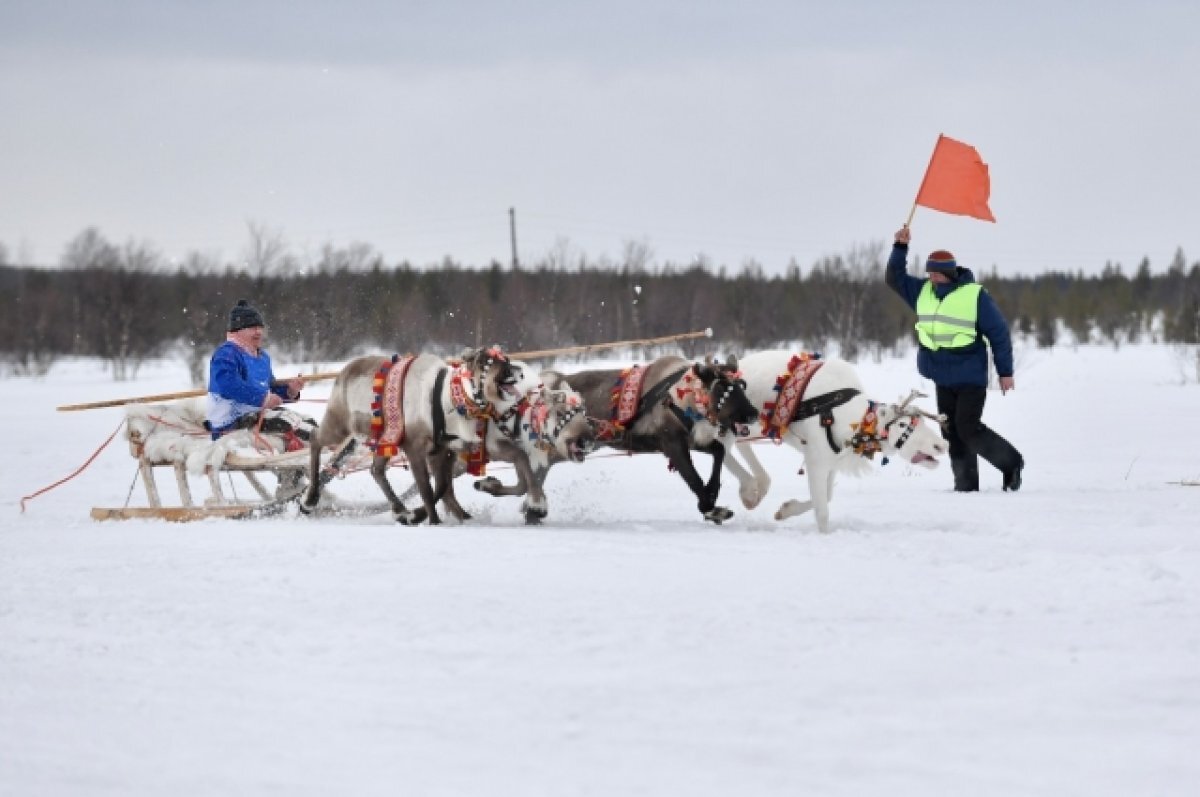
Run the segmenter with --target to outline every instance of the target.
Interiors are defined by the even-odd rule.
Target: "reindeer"
[[[839,359],[822,360],[782,350],[751,353],[740,360],[748,398],[763,409],[763,432],[802,451],[811,496],[809,501],[788,500],[775,513],[776,521],[814,510],[819,531],[829,532],[829,505],[836,473],[862,471],[876,452],[884,456],[899,456],[911,463],[930,470],[939,464],[937,458],[949,450],[936,426],[922,423],[922,418],[944,423],[944,416],[933,415],[910,404],[922,394],[915,391],[898,404],[878,403],[867,398],[861,381],[851,365]],[[747,509],[755,508],[767,494],[771,481],[754,452],[750,437],[737,440],[727,435],[726,440],[748,464],[749,472],[731,453],[724,464],[739,479],[741,500]],[[774,417],[774,409],[784,410],[788,396],[798,391],[788,417]],[[805,368],[811,368],[806,386],[788,381],[791,374],[803,375]]]
[[[520,375],[519,387],[524,387],[520,401],[504,412],[495,415],[488,425],[486,437],[487,453],[490,459],[513,463],[519,482],[507,487],[492,475],[476,481],[473,487],[494,496],[528,496],[520,506],[527,524],[537,524],[548,515],[547,500],[543,488],[545,477],[551,465],[565,461],[582,462],[595,445],[595,434],[586,414],[582,396],[564,383],[559,390],[548,390],[538,377],[531,377],[532,371],[524,362],[512,361],[514,371]]]
[[[390,503],[394,520],[406,525],[416,525],[427,518],[432,525],[442,522],[434,506],[440,496],[451,514],[461,520],[469,517],[448,488],[456,453],[483,444],[478,423],[498,406],[505,408],[517,400],[516,377],[510,362],[498,346],[484,349],[467,349],[453,366],[433,355],[423,354],[402,361],[376,356],[359,357],[346,365],[336,379],[322,423],[311,439],[309,486],[300,507],[309,512],[318,505],[322,483],[320,457],[323,448],[341,446],[328,468],[336,469],[357,444],[373,439],[377,442],[370,473]],[[406,508],[385,477],[389,460],[402,451],[407,458],[424,506],[414,510]],[[378,445],[377,437],[386,415],[398,413],[403,422],[403,436],[393,444]],[[400,395],[395,407],[377,406],[377,397],[393,367],[405,369],[395,377]],[[431,464],[435,483],[429,484]]]
[[[552,389],[568,385],[578,390],[591,414],[613,406],[613,413],[590,419],[601,428],[597,444],[633,452],[663,452],[698,499],[698,508],[704,518],[718,524],[734,515],[729,509],[715,505],[720,491],[720,473],[727,446],[719,439],[727,432],[734,438],[749,434],[749,426],[758,414],[744,392],[745,385],[738,377],[736,359],[727,365],[690,363],[682,357],[665,355],[644,366],[640,392],[627,389],[630,372],[614,369],[580,371],[567,376],[553,370],[541,373],[545,384]],[[714,468],[707,482],[703,481],[692,462],[691,449],[712,455]],[[618,410],[623,405],[629,413]]]

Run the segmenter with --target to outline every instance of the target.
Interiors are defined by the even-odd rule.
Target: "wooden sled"
[[[89,515],[95,520],[154,519],[181,522],[211,518],[242,518],[265,517],[280,514],[305,490],[310,449],[263,455],[235,450],[221,451],[205,456],[206,439],[187,424],[192,423],[199,429],[195,407],[148,408],[143,405],[129,411],[126,432],[131,454],[137,461],[139,474],[149,506],[109,508],[95,506]],[[315,510],[316,515],[352,516],[383,513],[389,509],[386,503],[362,505],[340,504],[336,501]],[[195,501],[189,479],[188,458],[198,453],[206,463],[202,471],[209,484],[210,496],[201,502]],[[157,469],[169,469],[173,472],[180,500],[179,506],[164,506],[156,478]],[[251,496],[239,497],[233,485],[233,474],[239,474],[252,490]],[[151,440],[156,433],[176,435],[181,442],[164,444],[163,439]],[[234,495],[228,497],[220,479],[224,473]],[[273,491],[261,478],[269,473],[276,481]],[[336,468],[342,466],[348,449],[337,456]],[[331,467],[321,476],[326,482],[336,474]]]

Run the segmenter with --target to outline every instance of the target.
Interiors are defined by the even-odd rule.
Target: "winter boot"
[[[1022,459],[1016,466],[1004,472],[1003,477],[1003,491],[1018,491],[1022,484],[1022,474],[1024,463]]]
[[[954,490],[958,492],[976,492],[979,488],[979,479],[978,462],[975,456],[959,458],[951,458],[951,465],[955,483]]]

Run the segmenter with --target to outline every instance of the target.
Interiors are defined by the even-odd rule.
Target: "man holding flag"
[[[976,282],[970,269],[959,266],[950,251],[937,250],[928,257],[925,268],[928,279],[907,275],[908,250],[911,234],[907,223],[894,235],[894,246],[887,266],[886,281],[917,313],[918,371],[936,384],[938,410],[948,418],[946,429],[956,492],[973,492],[979,489],[978,455],[1002,472],[1004,491],[1016,491],[1021,487],[1024,459],[1015,447],[981,422],[988,381],[987,353],[989,344],[1003,394],[1014,388],[1012,348],[1008,325],[992,297]],[[990,187],[987,168],[974,148],[941,135],[913,208],[918,204],[947,212],[995,222],[987,203]]]

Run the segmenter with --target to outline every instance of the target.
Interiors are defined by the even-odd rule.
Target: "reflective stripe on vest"
[[[978,298],[983,287],[976,283],[960,286],[940,300],[936,296],[933,283],[928,280],[919,295],[916,305],[918,320],[915,326],[921,344],[932,350],[943,348],[961,348],[971,344],[977,339]]]

